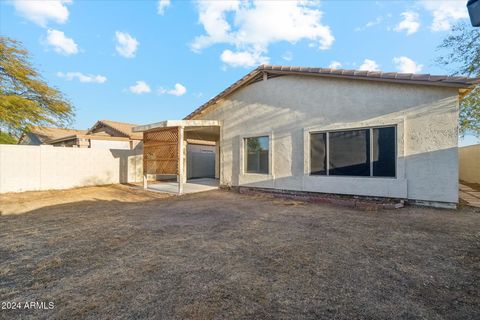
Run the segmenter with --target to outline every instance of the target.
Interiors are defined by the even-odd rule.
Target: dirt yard
[[[176,197],[131,190],[126,187],[112,186],[65,191],[13,194],[0,197],[0,302],[11,309],[11,302],[20,303],[22,310],[0,310],[0,318],[71,319],[162,319],[166,318],[193,319],[289,319],[293,318],[314,319],[478,319],[480,310],[480,212],[467,208],[454,211],[409,207],[393,211],[368,212],[338,207],[297,203],[249,196],[223,191],[215,191]],[[24,302],[38,302],[37,309],[24,309]]]

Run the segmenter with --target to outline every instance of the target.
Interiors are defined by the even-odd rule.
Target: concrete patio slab
[[[195,179],[189,180],[183,185],[183,194],[187,194],[208,191],[218,189],[219,184],[218,180],[214,179],[204,178],[199,179]],[[172,181],[170,182],[161,182],[149,183],[147,190],[172,194],[178,194],[178,182]]]

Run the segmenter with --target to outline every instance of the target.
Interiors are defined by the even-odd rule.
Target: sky
[[[262,63],[285,65],[440,74],[448,74],[452,72],[437,64],[434,59],[443,53],[436,48],[448,34],[452,25],[461,22],[469,23],[465,0],[436,1],[310,1],[277,1],[233,0],[229,1],[119,0],[32,0],[28,1],[0,0],[0,34],[21,41],[31,55],[32,62],[48,83],[61,90],[74,106],[76,115],[73,127],[80,129],[90,128],[97,120],[106,119],[141,124],[182,118]],[[477,138],[468,135],[461,140],[461,145],[479,143]]]

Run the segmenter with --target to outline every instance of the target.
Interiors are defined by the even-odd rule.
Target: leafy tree
[[[0,144],[16,144],[18,140],[12,135],[5,132],[1,132],[0,130]]]
[[[439,48],[448,50],[447,54],[437,59],[440,64],[452,68],[452,75],[465,75],[471,77],[480,77],[480,29],[471,27],[464,24],[458,24],[452,28],[451,34],[445,38]],[[460,108],[460,114],[459,119],[460,133],[463,135],[468,132],[470,132],[480,137],[480,86],[478,85],[461,101]]]
[[[64,97],[60,91],[47,85],[40,75],[32,66],[29,61],[29,54],[18,41],[5,37],[0,37],[0,143],[7,143],[16,140],[14,137],[18,137],[21,132],[28,130],[29,126],[39,125],[63,127],[70,123],[73,117],[73,109],[71,105]]]
[[[248,150],[249,152],[253,152],[260,151],[261,149],[261,145],[259,139],[259,138],[254,137],[256,138],[248,138],[247,140]]]

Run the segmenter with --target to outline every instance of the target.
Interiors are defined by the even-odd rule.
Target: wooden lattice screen
[[[178,175],[178,160],[179,156],[178,147],[178,140],[179,132],[177,127],[167,128],[144,132],[144,155],[143,159],[144,165],[144,174],[155,174]]]

